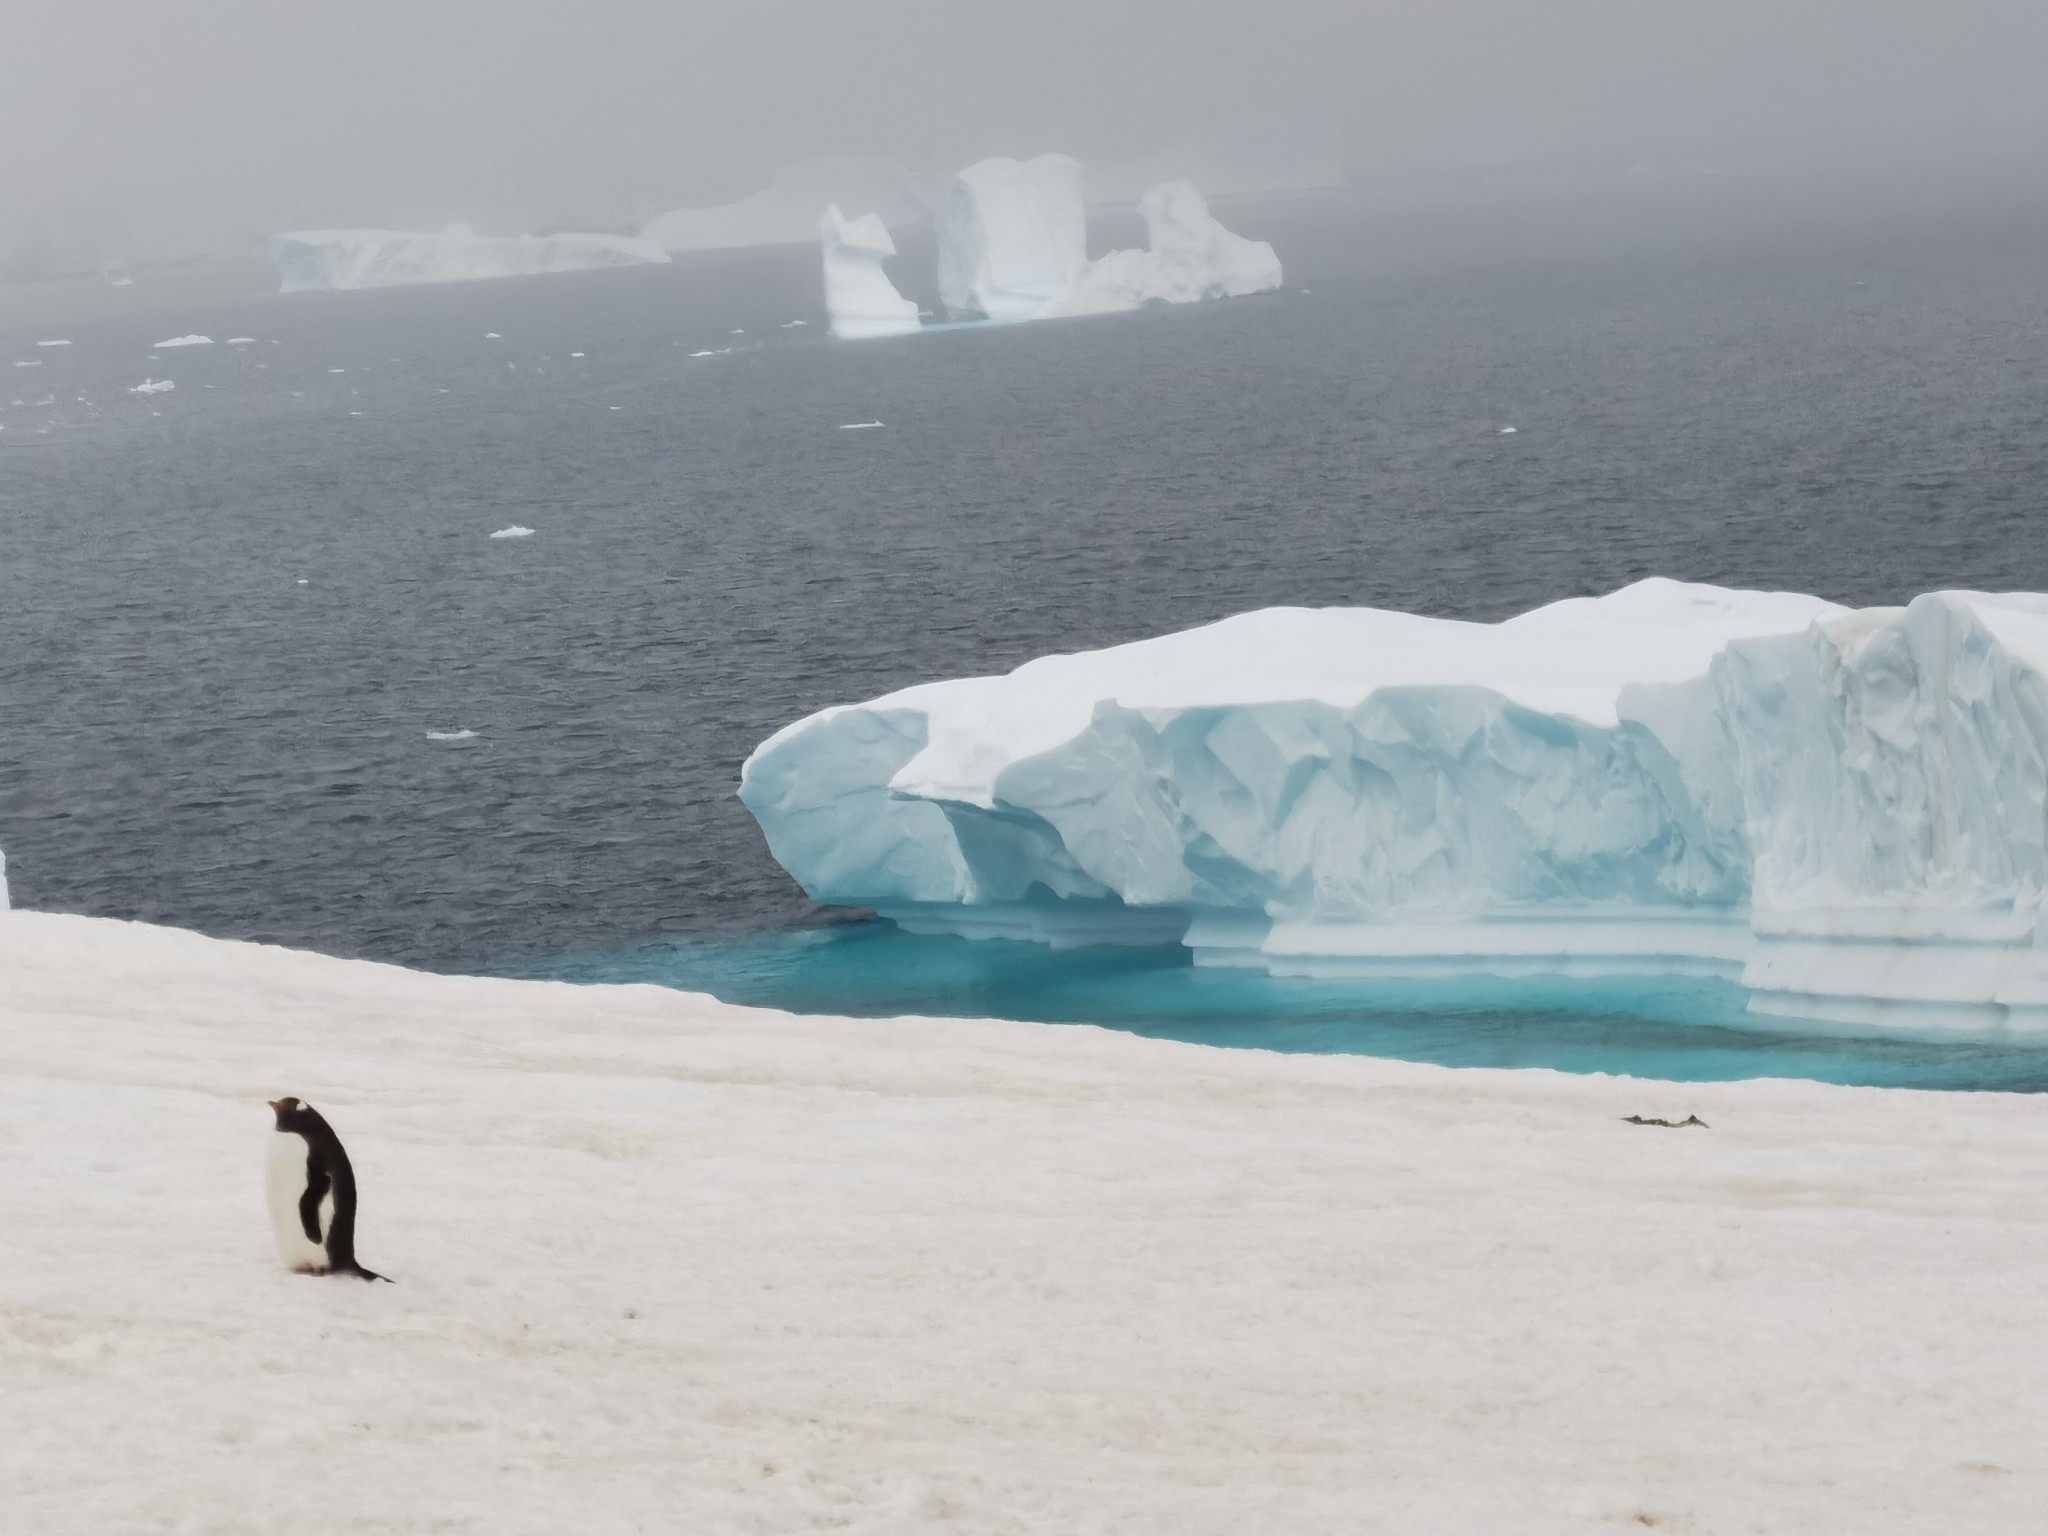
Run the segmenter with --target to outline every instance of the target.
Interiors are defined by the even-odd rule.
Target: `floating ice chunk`
[[[849,221],[834,204],[826,208],[818,224],[821,239],[825,300],[833,335],[843,339],[863,339],[912,333],[920,328],[916,303],[899,295],[881,263],[896,251],[893,240],[881,219],[871,213]]]
[[[780,328],[797,328],[807,326],[807,321],[800,319],[796,319],[791,321],[782,323]]]
[[[688,354],[688,358],[702,358],[731,354],[732,348],[724,348],[698,350]]]
[[[1504,426],[1498,429],[1499,435],[1514,435],[1518,433],[1518,427],[1511,426]]]
[[[14,365],[16,368],[30,368],[42,366],[42,360],[38,359],[32,359],[28,360],[17,360]]]
[[[1048,153],[1024,162],[998,157],[978,162],[959,172],[938,220],[938,279],[942,302],[953,318],[984,317],[1001,323],[1037,319],[1049,304],[1064,295],[1087,263],[1085,206],[1081,166],[1069,156]]]
[[[441,731],[429,730],[425,732],[426,739],[433,741],[456,741],[474,739],[478,733],[472,729],[462,728],[452,731]]]
[[[573,359],[577,359],[584,358],[586,354],[579,351],[570,353],[569,356]]]
[[[300,577],[295,579],[295,584],[301,585],[305,585],[309,584],[309,578]]]
[[[155,350],[214,344],[211,337],[195,333],[171,338],[154,344]]]
[[[331,367],[326,370],[331,375],[342,374],[346,373],[347,369],[340,367]]]
[[[649,241],[606,234],[566,233],[543,236],[490,237],[464,233],[430,233],[367,229],[297,231],[273,237],[271,244],[282,292],[362,288],[478,280],[668,262],[667,252]]]
[[[502,339],[501,334],[494,331],[485,333],[484,339]]]
[[[168,379],[160,381],[146,378],[143,383],[130,388],[129,392],[134,394],[149,395],[173,391],[176,387],[174,381]]]
[[[241,336],[228,338],[226,344],[232,346],[254,344],[257,338]]]
[[[36,345],[42,348],[53,348],[68,347],[74,344],[70,339],[57,339],[39,340]]]
[[[536,532],[532,528],[514,524],[492,532],[488,537],[492,539],[510,539],[530,537]]]
[[[728,333],[732,335],[742,335],[746,333],[743,328],[733,328]]]
[[[1148,303],[1181,303],[1275,291],[1282,285],[1282,267],[1270,244],[1240,237],[1215,220],[1198,188],[1184,180],[1155,185],[1142,195],[1137,206],[1149,231],[1146,251],[1115,250],[1079,271],[1068,291],[1045,307],[1046,317],[1105,313],[1136,308]]]
[[[1148,642],[1033,661],[1006,676],[934,683],[808,717],[763,742],[743,769],[742,793],[776,855],[816,899],[875,907],[915,928],[1084,942],[1180,937],[1201,960],[1315,977],[1720,976],[1748,988],[1752,1012],[1866,1026],[2048,1031],[2048,709],[2048,595],[1939,592],[1900,607],[1850,611],[1815,598],[1652,581],[1484,626],[1366,609],[1271,609]]]
[[[837,429],[842,431],[870,429],[884,427],[884,423],[878,420],[841,424]]]

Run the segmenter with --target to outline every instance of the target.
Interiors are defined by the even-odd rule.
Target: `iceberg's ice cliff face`
[[[898,293],[881,263],[896,252],[893,240],[881,218],[871,213],[849,221],[834,204],[828,207],[819,223],[822,252],[825,299],[833,335],[847,340],[906,334],[920,328],[918,305]]]
[[[1711,975],[1743,981],[1756,1011],[1811,1019],[1937,1027],[2048,1026],[2048,597],[1936,592],[1900,609],[1851,611],[1803,595],[1738,592],[1657,580],[1485,626],[1371,610],[1269,610],[1102,652],[1042,658],[1005,677],[940,682],[808,717],[769,738],[746,763],[741,792],[776,856],[816,900],[872,906],[914,928],[1075,942],[1183,940],[1203,963],[1258,965],[1276,973],[1370,977]]]
[[[273,236],[271,246],[282,292],[366,288],[464,281],[668,262],[667,252],[650,241],[614,235],[567,233],[539,236],[479,236],[458,225],[442,233],[363,229],[297,231]]]
[[[1083,172],[1078,162],[1065,155],[1045,154],[1023,162],[1001,157],[983,160],[959,172],[938,217],[938,279],[941,298],[949,314],[957,318],[978,317],[1005,323],[1039,318],[1052,302],[1064,294],[1088,260]]]
[[[1147,226],[1148,249],[1113,251],[1086,266],[1074,278],[1068,290],[1041,312],[1047,317],[1115,312],[1157,302],[1179,303],[1276,291],[1282,283],[1282,267],[1271,245],[1241,237],[1217,222],[1198,187],[1183,179],[1151,187],[1139,198],[1137,207]]]

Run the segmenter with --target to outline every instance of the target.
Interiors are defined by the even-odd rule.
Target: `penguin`
[[[318,1112],[293,1096],[268,1102],[275,1115],[275,1130],[268,1157],[268,1197],[280,1255],[287,1267],[301,1274],[349,1274],[367,1281],[388,1280],[362,1267],[355,1258],[353,1243],[357,1204],[353,1169],[336,1133]]]

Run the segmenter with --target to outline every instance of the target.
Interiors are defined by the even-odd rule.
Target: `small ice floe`
[[[729,354],[732,349],[728,346],[727,348],[699,350],[688,354],[689,358],[702,358]]]
[[[15,364],[16,368],[29,368],[42,366],[42,362],[39,358],[32,360],[17,360]]]
[[[295,584],[301,585],[305,585],[309,584],[309,578],[300,577],[295,579]]]
[[[172,391],[176,387],[174,381],[168,379],[160,381],[146,378],[143,383],[133,387],[127,392],[143,395],[150,395]]]
[[[619,405],[609,405],[606,409],[613,411],[620,411],[624,409],[624,407]]]
[[[510,539],[530,537],[536,532],[531,528],[515,524],[492,532],[488,537],[492,539]]]
[[[360,417],[363,413],[358,410],[354,410],[347,413],[350,417]]]
[[[780,327],[785,329],[805,327],[808,322],[802,319],[796,319],[791,321],[782,323]]]
[[[870,421],[842,424],[837,429],[843,431],[882,428],[885,424],[879,420]]]
[[[59,339],[37,340],[36,345],[41,348],[69,347],[74,344],[68,339]]]
[[[569,357],[579,359],[585,357],[585,353],[578,351],[569,353]]]
[[[154,344],[154,350],[214,344],[211,337],[194,333],[164,340]]]
[[[484,339],[502,339],[500,333],[493,332],[485,333]]]
[[[476,738],[477,732],[467,728],[451,731],[440,731],[430,730],[425,732],[426,739],[433,741],[458,741]]]
[[[1518,433],[1518,428],[1511,426],[1504,426],[1498,429],[1498,435],[1514,435]]]
[[[331,367],[326,371],[330,374],[343,374],[348,370],[340,367]]]
[[[133,277],[122,275],[110,278],[110,286],[119,287],[134,286]]]
[[[232,346],[255,344],[256,338],[244,336],[228,338],[225,344]]]
[[[742,335],[746,333],[743,328],[733,328],[728,333],[732,335]]]

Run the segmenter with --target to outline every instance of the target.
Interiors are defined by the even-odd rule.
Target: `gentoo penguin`
[[[336,1133],[319,1113],[293,1096],[268,1102],[277,1120],[268,1159],[268,1196],[280,1254],[287,1267],[304,1274],[350,1274],[366,1280],[387,1279],[358,1265],[353,1248],[357,1201],[352,1167]]]

